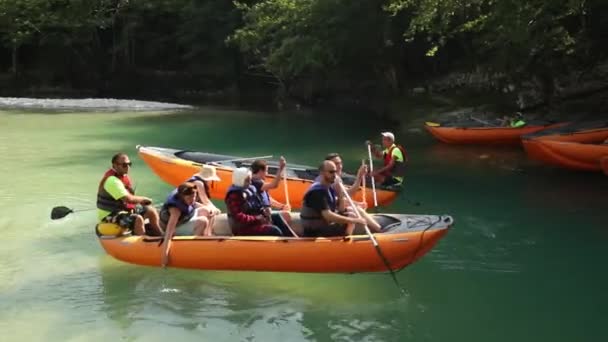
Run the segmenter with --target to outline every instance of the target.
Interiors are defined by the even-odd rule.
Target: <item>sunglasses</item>
[[[118,165],[122,166],[123,167],[128,167],[126,166],[130,167],[132,166],[132,162],[127,162],[129,163],[119,163]]]
[[[336,170],[328,170],[330,171],[325,171],[331,174],[334,174],[338,171]]]

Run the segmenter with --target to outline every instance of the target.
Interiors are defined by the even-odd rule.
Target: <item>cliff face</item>
[[[608,60],[586,70],[570,70],[561,74],[551,75],[543,79],[532,77],[525,79],[516,79],[505,74],[497,73],[493,74],[481,71],[451,73],[442,77],[430,80],[410,89],[401,99],[395,101],[390,111],[390,116],[398,121],[422,120],[440,116],[461,116],[475,113],[489,117],[501,116],[506,113],[518,111],[534,116],[572,119],[608,115]]]

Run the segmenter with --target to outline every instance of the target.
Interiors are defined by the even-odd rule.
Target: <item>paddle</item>
[[[216,163],[214,164],[230,162],[243,161],[253,160],[260,159],[268,159],[273,157],[273,155],[266,155],[268,156],[249,157],[243,158],[239,158],[224,160],[214,161],[206,162],[209,163]]]
[[[378,206],[377,199],[375,183],[375,180],[373,176],[373,162],[371,150],[371,144],[367,144],[368,154],[369,159],[370,163],[370,172],[372,185],[373,197],[374,203],[374,207],[376,207]]]
[[[51,212],[51,220],[55,220],[63,218],[71,213],[94,210],[97,208],[91,208],[78,210],[74,210],[64,206],[57,206],[59,207],[54,207]]]
[[[286,167],[283,171],[283,172],[284,192],[286,201],[286,205],[289,206],[290,210],[291,210],[290,200],[289,197],[287,179],[287,175],[286,177],[287,172]],[[299,237],[291,227],[285,220],[283,220],[285,224],[293,235],[294,237],[299,238]]]
[[[366,188],[366,175],[363,175],[361,182],[362,182],[361,187],[362,185],[362,193],[363,203],[365,203],[365,207],[367,208]],[[366,160],[362,159],[362,165],[365,165],[365,161]]]
[[[403,295],[406,294],[405,290],[401,287],[398,281],[394,272],[391,267],[389,262],[384,255],[377,241],[374,236],[369,229],[368,225],[366,223],[364,226],[366,233],[370,238],[375,249],[377,253],[390,273],[392,278],[397,286],[400,290]],[[359,213],[358,208],[354,203],[342,183],[342,181],[338,176],[337,178],[338,184],[346,199],[348,200],[349,204],[353,209],[355,213],[357,218],[361,218],[361,214]]]
[[[286,201],[286,205],[288,205],[291,209],[290,200],[290,199],[288,191],[288,187],[287,176],[286,177],[287,172],[286,167],[283,171],[284,192],[284,193]]]
[[[492,124],[488,122],[477,118],[471,115],[470,118],[473,120],[486,125],[489,126],[495,126],[497,125],[492,125]]]

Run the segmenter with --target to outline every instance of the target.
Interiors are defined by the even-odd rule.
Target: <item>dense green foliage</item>
[[[68,87],[128,95],[160,93],[170,97],[196,90],[241,94],[260,90],[260,84],[267,94],[277,89],[280,96],[310,104],[347,98],[365,102],[396,96],[425,80],[454,71],[485,70],[505,74],[514,81],[534,77],[542,82],[550,96],[555,77],[567,70],[588,68],[607,58],[603,47],[608,41],[608,2],[601,0],[383,0],[377,1],[316,0],[244,0],[232,2],[224,0],[0,0],[0,72],[15,91],[33,86]]]

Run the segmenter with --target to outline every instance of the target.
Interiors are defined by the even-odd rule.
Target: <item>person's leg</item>
[[[216,217],[217,216],[213,215],[207,219],[209,220],[207,227],[204,232],[204,236],[213,236],[214,234],[213,229],[215,222]]]
[[[148,219],[149,221],[150,226],[154,233],[158,235],[163,237],[164,233],[159,224],[159,215],[156,209],[152,206],[146,206],[142,208],[144,208],[143,217]]]
[[[133,214],[130,216],[135,219],[133,219],[132,227],[135,234],[135,235],[139,235],[141,236],[145,235],[145,224],[144,219],[141,215],[137,215]]]
[[[281,231],[283,236],[293,236],[293,235],[288,225],[284,220],[281,214],[282,213],[271,213],[271,218],[273,225],[277,226]]]
[[[201,216],[193,218],[194,225],[193,230],[193,235],[198,236],[204,236],[205,234],[206,229],[209,225],[209,221],[208,218],[203,216]]]
[[[371,231],[372,232],[379,232],[381,231],[381,227],[375,220],[371,215],[361,208],[358,208],[358,211],[361,216],[362,217],[366,220],[368,227]]]

